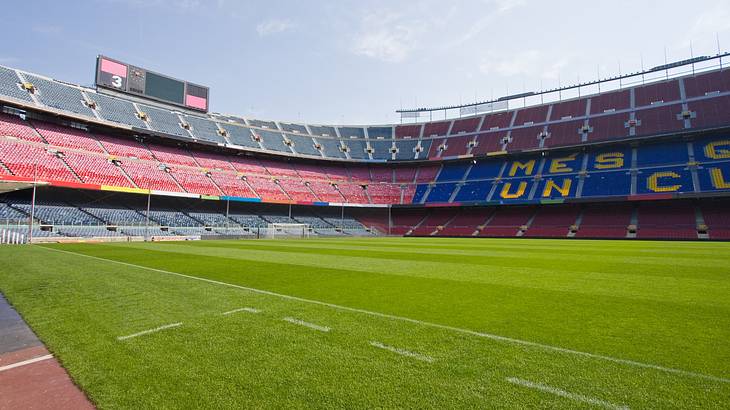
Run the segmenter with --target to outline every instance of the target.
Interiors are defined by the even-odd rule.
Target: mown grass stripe
[[[722,383],[730,383],[730,379],[726,378],[652,364],[571,349],[481,332],[394,315],[345,306],[258,289],[164,270],[85,254],[47,247],[40,247],[46,250],[113,263],[134,268],[147,270],[223,286],[230,287],[270,296],[333,308],[344,311],[355,312],[371,316],[411,323],[497,341],[534,348],[599,360],[640,368],[650,369],[682,376],[702,379]]]

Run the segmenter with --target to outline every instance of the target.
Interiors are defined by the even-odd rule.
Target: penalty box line
[[[323,306],[343,311],[354,312],[371,316],[411,323],[473,336],[512,344],[524,346],[571,355],[606,361],[639,368],[651,369],[663,372],[722,383],[730,383],[730,379],[647,363],[587,352],[508,337],[419,320],[406,317],[371,311],[310,299],[303,298],[224,282],[160,269],[69,251],[41,246],[42,249],[78,256],[121,265],[180,277],[243,290],[284,299]]]

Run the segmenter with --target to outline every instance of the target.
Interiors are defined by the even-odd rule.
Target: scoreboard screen
[[[208,104],[209,88],[156,73],[103,56],[98,56],[97,60],[96,81],[96,86],[144,97],[190,109],[206,112],[208,111]]]

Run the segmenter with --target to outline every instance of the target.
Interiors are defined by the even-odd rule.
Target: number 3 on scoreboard
[[[117,75],[113,75],[111,78],[112,80],[111,82],[114,87],[117,88],[121,88],[122,86],[122,79],[121,77]]]

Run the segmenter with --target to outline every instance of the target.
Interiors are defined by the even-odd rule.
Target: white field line
[[[371,341],[370,344],[371,346],[382,349],[404,356],[416,359],[422,361],[430,363],[434,362],[436,360],[431,357],[414,352],[386,345],[376,341]]]
[[[260,313],[260,310],[258,309],[247,307],[242,307],[244,308],[240,308],[221,313],[221,315],[228,315],[244,311],[246,312],[253,313]]]
[[[628,410],[630,407],[623,405],[619,405],[598,399],[582,395],[568,392],[557,388],[513,377],[509,377],[505,380],[510,383],[537,390],[573,400],[575,401],[582,402],[612,410]]]
[[[41,356],[26,360],[18,362],[8,365],[0,367],[0,372],[20,367],[53,358],[53,355],[49,354],[47,355]]]
[[[277,297],[284,299],[324,306],[339,310],[359,313],[371,316],[406,322],[439,329],[447,330],[459,333],[506,343],[524,346],[571,355],[606,361],[633,367],[650,369],[682,376],[702,379],[722,383],[730,383],[730,378],[726,378],[658,365],[576,350],[529,341],[445,325],[410,318],[345,306],[268,291],[174,272],[119,261],[90,255],[53,248],[41,247],[43,249],[117,264],[195,280],[248,291],[260,294]]]
[[[117,340],[121,341],[136,337],[153,333],[167,329],[177,327],[183,325],[179,321],[178,323],[174,323],[157,327],[155,328],[146,330],[125,336],[121,336],[117,337]]]
[[[283,320],[290,323],[302,326],[323,332],[328,332],[332,329],[330,327],[324,326],[319,325],[293,318],[289,317],[286,317],[281,320]]]

